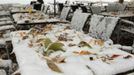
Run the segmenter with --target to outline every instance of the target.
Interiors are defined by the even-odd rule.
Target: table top
[[[17,61],[19,65],[21,71],[21,75],[75,75],[73,74],[80,75],[95,75],[93,74],[100,75],[113,75],[124,72],[134,69],[134,56],[126,52],[120,50],[119,48],[127,48],[120,45],[116,45],[112,44],[112,41],[104,41],[90,37],[90,36],[74,30],[70,29],[68,25],[63,25],[60,24],[56,25],[48,25],[45,27],[41,29],[44,30],[37,34],[34,30],[35,29],[31,29],[26,31],[20,31],[12,32],[11,35],[14,52],[16,55]],[[62,48],[49,54],[49,49],[53,50],[51,46],[55,44],[54,43],[62,45]],[[45,41],[44,43],[46,44],[42,44],[43,40],[46,41],[50,41],[46,43],[51,43],[47,46]],[[57,70],[52,69],[56,66]],[[87,44],[83,45],[82,46],[82,42]],[[63,49],[64,51],[60,50]],[[48,50],[48,55],[47,53]],[[43,53],[46,52],[45,54]],[[50,60],[49,62],[47,61]]]
[[[13,6],[8,9],[10,9],[12,14],[19,13],[23,13],[36,12],[36,10],[32,9],[32,6],[30,5],[25,5],[15,4],[17,5],[13,5]]]
[[[30,13],[28,12],[34,13],[37,11],[31,8],[33,7],[13,7],[10,9],[12,14],[21,13]]]
[[[17,24],[18,25],[30,25],[43,24],[56,23],[67,23],[67,21],[63,21],[59,19],[53,18],[49,18],[48,15],[46,15],[42,13],[30,13],[32,14],[28,13],[16,13],[18,14],[13,14],[13,17],[15,21]]]
[[[29,13],[29,11],[27,10],[12,10],[11,12],[12,14],[19,13]],[[36,11],[37,10],[32,10],[31,13],[35,13]]]
[[[63,23],[70,23],[68,21],[64,21],[57,19],[47,19],[45,20],[34,20],[36,21],[26,23],[22,22],[18,22],[17,25],[39,25],[46,24],[50,24]]]
[[[40,12],[35,12],[37,13],[19,13],[13,14],[13,17],[16,22],[23,20],[40,20],[48,18],[48,16]]]
[[[104,12],[99,15],[110,16],[123,18],[128,17],[133,17],[134,16],[134,12],[130,11],[126,11],[122,12],[123,11],[119,12]]]

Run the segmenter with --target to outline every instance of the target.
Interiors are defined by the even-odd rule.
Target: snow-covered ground
[[[33,0],[0,0],[0,4],[7,3],[15,3],[28,4],[31,2],[29,1],[35,1]],[[110,2],[119,1],[117,0],[70,0],[71,2],[74,1],[94,1],[92,2],[99,1],[103,1]],[[52,3],[53,3],[54,0],[44,0],[44,2],[49,3],[47,2]],[[67,0],[57,0],[55,1],[61,2],[65,2]],[[130,0],[124,0],[127,1],[132,1]]]

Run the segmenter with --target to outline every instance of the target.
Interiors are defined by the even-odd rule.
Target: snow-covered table
[[[123,18],[134,17],[134,12],[132,11],[122,11],[118,12],[104,12],[99,15],[110,16]]]
[[[32,13],[31,14],[30,13],[17,13],[17,14],[13,14],[13,17],[15,21],[17,23],[17,25],[36,25],[36,24],[48,24],[48,23],[64,23],[63,21],[57,19],[50,19],[48,16],[48,15],[46,15],[40,12]],[[66,22],[65,23],[66,23]]]
[[[13,14],[20,13],[30,13],[28,12],[34,13],[37,11],[35,10],[30,11],[27,9],[13,9],[15,10],[11,10],[12,15]]]
[[[27,13],[32,12],[32,13],[37,11],[31,8],[33,7],[30,5],[17,4],[13,4],[15,5],[11,5],[13,6],[8,9],[10,9],[12,14],[19,13]]]
[[[134,56],[126,52],[119,50],[121,49],[118,49],[123,47],[119,45],[113,45],[111,41],[102,42],[102,40],[98,40],[91,37],[80,32],[74,31],[76,30],[71,29],[64,25],[52,26],[51,27],[50,24],[46,29],[44,32],[46,33],[43,35],[38,34],[33,38],[30,33],[30,31],[18,31],[11,33],[13,48],[13,50],[16,55],[17,60],[19,65],[21,75],[114,75],[120,73],[129,71],[134,69]],[[36,43],[40,41],[38,40],[44,38],[49,38],[53,42],[59,41],[60,42],[65,45],[64,46],[65,52],[57,51],[53,53],[51,53],[48,57],[42,55],[42,51],[44,50],[44,47],[39,47],[39,43]],[[65,58],[62,61],[57,63],[56,60],[52,62],[55,63],[57,65],[62,72],[63,73],[52,71],[48,65],[46,57],[47,58],[57,58],[58,60],[58,57]],[[81,45],[80,47],[79,43],[82,41],[84,41],[89,43],[91,47],[83,46]],[[63,36],[65,36],[67,37],[63,39]],[[50,28],[51,29],[47,29],[48,28]],[[46,47],[45,50],[47,49]]]

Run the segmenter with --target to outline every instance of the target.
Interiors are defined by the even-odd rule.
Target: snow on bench
[[[76,29],[78,31],[83,31],[83,28],[87,21],[90,14],[88,13],[79,13],[81,12],[77,13],[78,12],[74,13],[74,15],[71,22],[71,28]]]
[[[0,26],[0,31],[7,30],[14,29],[16,28],[12,25],[7,25],[5,26]]]

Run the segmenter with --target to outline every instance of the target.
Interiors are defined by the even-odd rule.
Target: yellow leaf
[[[46,49],[52,42],[49,38],[45,38],[43,41],[43,43]]]

